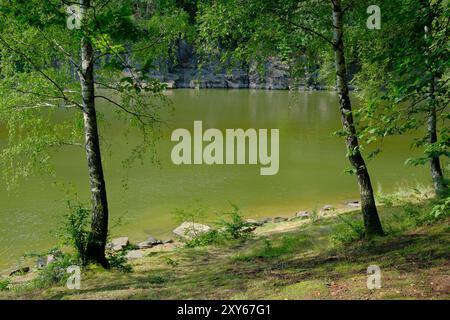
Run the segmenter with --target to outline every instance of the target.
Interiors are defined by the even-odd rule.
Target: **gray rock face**
[[[202,62],[202,67],[199,69],[199,58],[195,52],[194,47],[181,39],[177,41],[177,49],[176,53],[177,59],[176,65],[168,61],[160,61],[155,70],[151,71],[149,76],[157,79],[166,84],[168,88],[244,88],[278,90],[294,89],[307,89],[311,88],[316,89],[322,87],[318,84],[317,77],[317,72],[311,72],[306,75],[304,79],[294,81],[286,64],[282,63],[279,59],[271,58],[264,64],[263,68],[257,68],[256,63],[246,64],[242,64],[242,66],[230,66],[216,61]]]
[[[129,244],[129,240],[128,237],[121,237],[113,239],[110,243],[109,242],[106,246],[107,248],[112,250],[115,251],[119,251]]]
[[[174,234],[184,239],[191,239],[203,233],[205,233],[211,230],[211,227],[202,224],[189,222],[183,222],[182,224],[172,231]]]

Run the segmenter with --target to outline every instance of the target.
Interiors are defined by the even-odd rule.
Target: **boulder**
[[[143,249],[150,248],[157,245],[163,244],[163,242],[162,241],[155,238],[151,236],[150,235],[147,239],[147,240],[137,244],[137,246],[139,249]]]
[[[347,205],[347,206],[356,208],[360,208],[361,206],[360,202],[358,201],[350,201],[352,202],[348,202]]]
[[[252,225],[254,226],[248,226],[241,229],[241,232],[249,233],[253,231],[258,227],[256,226]]]
[[[189,222],[183,222],[182,224],[172,231],[174,234],[184,239],[191,239],[200,234],[208,232],[211,230],[211,227],[202,224]]]
[[[169,244],[175,242],[171,239],[166,239],[168,240],[162,240],[162,244]]]
[[[128,237],[121,237],[113,239],[110,243],[108,243],[106,247],[114,251],[119,251],[121,250],[129,244],[129,240]]]
[[[248,224],[246,225],[253,226],[260,226],[264,224],[262,221],[257,221],[253,219],[248,219],[244,221]]]
[[[325,211],[330,211],[335,209],[335,207],[331,205],[326,205],[321,209]]]
[[[266,218],[265,218],[259,221],[261,224],[265,224],[273,221],[273,218],[268,217]]]
[[[152,248],[154,245],[151,243],[147,241],[144,241],[139,243],[138,242],[137,246],[139,249],[143,249]]]
[[[146,241],[146,242],[150,243],[154,245],[162,244],[162,241],[155,238],[151,236],[149,236]]]
[[[274,224],[275,223],[283,222],[288,220],[288,218],[282,217],[275,217],[273,220]]]
[[[46,257],[40,256],[42,257],[38,257],[36,264],[37,268],[40,269],[44,268],[47,264],[48,258]]]
[[[308,219],[310,217],[310,213],[307,211],[298,211],[295,215],[296,218],[303,219]]]
[[[128,251],[125,257],[129,260],[142,258],[144,257],[143,253],[139,250],[130,250],[132,251]]]
[[[20,275],[27,273],[30,271],[30,267],[21,267],[23,268],[19,268],[12,271],[9,275],[9,276]]]
[[[56,260],[56,256],[54,254],[50,254],[46,256],[46,264],[49,264],[55,261]]]

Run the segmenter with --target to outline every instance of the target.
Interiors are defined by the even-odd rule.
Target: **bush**
[[[89,233],[89,219],[91,215],[91,210],[87,208],[80,204],[72,205],[68,200],[68,212],[65,216],[65,221],[63,226],[61,229],[61,236],[63,240],[63,244],[68,245],[74,248],[77,254],[79,260],[85,265],[86,259],[86,252],[87,244]]]
[[[450,197],[446,197],[446,198],[439,200],[438,203],[433,206],[429,216],[431,220],[436,220],[444,218],[450,216]]]
[[[250,226],[243,218],[240,213],[238,206],[232,204],[232,210],[229,212],[222,213],[227,216],[230,217],[230,221],[224,220],[220,221],[219,224],[222,228],[223,231],[221,231],[226,238],[235,239],[247,238],[248,234],[245,229]]]
[[[44,267],[38,271],[37,276],[34,281],[37,287],[48,287],[57,284],[61,285],[65,283],[70,275],[67,271],[68,266],[78,265],[79,260],[78,258],[66,253],[60,253],[59,255],[55,256],[55,260]]]
[[[185,246],[191,248],[205,246],[223,243],[226,239],[223,234],[219,232],[216,230],[212,230],[198,235],[192,239],[187,241]]]
[[[221,213],[221,215],[226,216],[228,219],[223,219],[217,223],[219,230],[212,230],[205,233],[200,234],[192,239],[186,242],[186,246],[191,248],[193,247],[222,244],[228,241],[247,239],[249,236],[249,232],[245,229],[251,225],[246,222],[242,216],[241,216],[239,208],[235,205],[232,204],[232,210],[228,212]]]
[[[8,278],[3,278],[5,279],[0,279],[0,291],[4,291],[9,290],[10,279]]]
[[[110,267],[116,269],[121,272],[128,273],[132,271],[132,267],[128,264],[128,260],[126,257],[127,253],[130,249],[134,249],[134,247],[130,245],[117,252],[111,251],[107,251],[106,257],[108,261]]]
[[[336,226],[331,236],[332,241],[336,244],[346,244],[363,239],[365,236],[365,232],[364,225],[362,221],[353,221],[338,214],[337,218],[341,223]]]
[[[205,218],[206,215],[205,208],[198,206],[196,207],[191,207],[187,209],[176,208],[172,213],[176,222],[181,223],[186,221],[194,223],[198,223],[200,221]]]

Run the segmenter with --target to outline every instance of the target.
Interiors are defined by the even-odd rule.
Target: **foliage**
[[[251,225],[245,221],[240,212],[239,207],[233,204],[230,212],[224,212],[220,213],[221,216],[225,216],[227,218],[222,219],[216,223],[219,229],[202,233],[191,239],[186,242],[186,247],[193,247],[224,244],[230,241],[243,240],[247,239],[250,236],[247,228]],[[202,216],[205,212],[198,209],[193,211],[177,210],[183,213],[182,218],[183,221],[186,212],[192,213],[197,212],[195,213],[202,212]]]
[[[244,220],[241,214],[238,206],[231,204],[232,210],[229,212],[222,213],[222,215],[228,216],[230,220],[221,220],[218,225],[221,226],[221,232],[226,238],[237,239],[245,238],[249,234],[244,230],[251,225]]]
[[[108,251],[106,257],[111,268],[116,269],[121,272],[127,273],[132,272],[132,267],[129,265],[128,260],[126,257],[129,248],[125,248],[121,250],[116,252],[110,251]]]
[[[87,245],[89,233],[89,223],[91,215],[91,210],[80,204],[72,205],[68,200],[68,212],[65,216],[65,222],[60,232],[63,240],[63,244],[68,245],[75,249],[77,256],[84,265],[85,263],[85,256]]]
[[[87,37],[95,49],[95,83],[98,88],[107,89],[107,93],[97,92],[95,99],[107,101],[119,118],[128,124],[129,130],[139,130],[142,138],[135,146],[129,157],[122,161],[126,167],[150,154],[151,161],[157,162],[155,144],[160,136],[160,110],[168,105],[168,99],[160,93],[166,88],[158,81],[149,77],[149,69],[154,68],[160,60],[168,56],[175,41],[186,34],[188,14],[173,1],[159,1],[138,1],[146,4],[146,13],[140,12],[136,1],[125,1],[113,0],[106,3],[92,2],[80,29],[69,29],[66,25],[67,21],[66,2],[58,0],[25,2],[16,1],[0,1],[0,110],[0,121],[6,124],[8,132],[8,144],[0,153],[3,177],[11,188],[21,179],[36,174],[49,174],[54,172],[51,160],[56,151],[71,146],[82,146],[84,142],[81,103],[81,90],[78,73],[80,69],[79,50],[81,37]]]
[[[450,8],[447,1],[429,1],[412,0],[408,1],[382,1],[380,5],[383,13],[382,32],[359,32],[359,38],[371,42],[371,46],[365,46],[356,52],[361,68],[353,82],[362,89],[359,94],[364,107],[358,113],[362,124],[361,137],[369,142],[382,141],[386,136],[400,135],[406,132],[425,132],[424,128],[429,126],[433,113],[437,113],[435,121],[437,137],[436,141],[430,141],[430,132],[420,134],[411,146],[421,148],[423,156],[407,159],[406,164],[419,165],[427,163],[431,158],[440,157],[448,158],[450,154],[449,147],[448,105],[449,89],[449,49],[448,45]]]
[[[438,203],[433,206],[430,213],[430,217],[431,219],[436,220],[444,218],[450,216],[450,197],[447,196],[446,198],[442,199],[439,200]]]
[[[356,241],[364,239],[365,235],[365,231],[363,223],[361,220],[355,220],[347,218],[342,215],[336,215],[339,222],[335,227],[331,236],[332,241],[336,244],[347,244]]]
[[[4,291],[9,290],[9,286],[11,281],[10,280],[9,278],[3,278],[5,279],[0,279],[0,291]]]
[[[211,245],[215,245],[223,243],[226,239],[224,235],[216,230],[212,230],[204,233],[202,233],[191,239],[186,242],[186,247],[192,248],[195,247],[199,247]]]
[[[56,285],[61,285],[65,284],[70,275],[67,271],[67,268],[70,266],[77,265],[79,261],[78,258],[71,255],[67,253],[60,253],[59,255],[55,255],[54,261],[49,263],[45,266],[37,271],[37,275],[33,281],[36,286],[41,288],[44,287],[48,287]]]
[[[315,208],[311,211],[310,216],[310,218],[312,222],[313,223],[317,222],[318,220],[319,222],[320,216],[318,212],[318,210],[319,209]]]
[[[177,223],[181,223],[186,221],[194,223],[197,223],[206,217],[206,209],[198,204],[189,207],[185,209],[181,208],[177,208],[172,212],[173,218]]]

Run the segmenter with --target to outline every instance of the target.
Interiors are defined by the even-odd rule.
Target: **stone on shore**
[[[258,227],[255,225],[252,225],[245,227],[241,229],[241,232],[249,233],[255,230]]]
[[[12,271],[9,275],[9,276],[20,275],[27,273],[30,271],[30,267],[21,267],[23,268],[19,268]]]
[[[150,235],[147,239],[147,240],[137,244],[137,246],[139,249],[143,249],[150,248],[157,245],[163,244],[163,241],[157,239],[151,236]]]
[[[267,217],[259,221],[261,224],[265,224],[273,221],[273,218]]]
[[[335,209],[335,207],[331,205],[327,205],[323,206],[322,210],[326,211],[330,211]]]
[[[358,201],[350,201],[352,202],[348,202],[347,205],[347,206],[356,208],[360,208],[361,206],[360,202]]]
[[[262,226],[264,223],[262,221],[258,221],[253,219],[246,219],[245,222],[250,226]]]
[[[106,245],[107,248],[112,250],[113,251],[119,251],[121,250],[129,244],[129,240],[128,237],[120,237],[112,240],[111,242]]]
[[[203,233],[209,232],[212,229],[209,226],[197,223],[187,222],[183,222],[182,224],[172,231],[174,234],[184,239],[188,240],[193,238]]]
[[[289,218],[281,217],[275,217],[273,220],[274,223],[278,223],[287,221],[288,219]]]
[[[296,218],[303,219],[308,219],[310,216],[310,212],[306,211],[298,211],[295,215]]]

